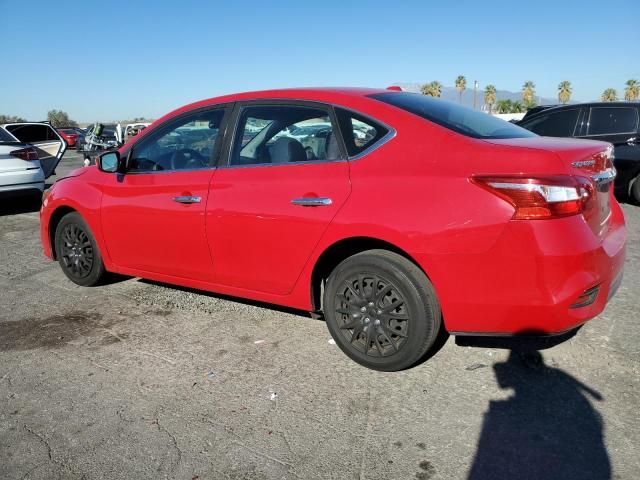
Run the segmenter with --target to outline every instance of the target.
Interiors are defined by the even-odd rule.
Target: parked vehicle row
[[[64,273],[75,283],[86,286],[99,284],[110,271],[322,313],[337,345],[354,360],[376,370],[399,370],[417,363],[431,349],[442,328],[455,335],[556,334],[572,330],[600,313],[619,285],[624,262],[626,234],[622,212],[613,195],[612,147],[604,142],[540,137],[525,129],[449,102],[406,92],[365,89],[293,89],[231,95],[194,103],[168,114],[118,150],[101,154],[95,166],[77,170],[46,192],[41,213],[41,237],[46,256],[58,260]]]
[[[552,137],[567,137],[607,141],[614,145],[614,164],[617,171],[615,186],[618,197],[622,199],[632,198],[635,202],[640,202],[640,103],[620,102],[596,102],[571,105],[553,105],[536,107],[528,112],[519,125],[540,135]]]

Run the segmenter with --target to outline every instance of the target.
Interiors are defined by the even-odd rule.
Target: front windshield
[[[533,137],[537,135],[525,129],[491,115],[473,110],[448,101],[415,93],[401,92],[386,92],[369,95],[370,97],[380,101],[394,106],[414,114],[456,132],[470,137],[482,139],[518,138]]]

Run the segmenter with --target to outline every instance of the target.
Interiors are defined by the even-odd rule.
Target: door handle
[[[295,198],[291,200],[291,203],[295,205],[304,206],[314,207],[319,206],[327,206],[332,204],[331,198],[323,197],[303,197],[299,198]]]
[[[173,201],[184,204],[189,204],[200,203],[201,201],[201,197],[197,196],[177,196],[173,198]]]

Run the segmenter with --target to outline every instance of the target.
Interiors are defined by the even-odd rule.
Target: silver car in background
[[[53,174],[67,147],[66,143],[50,124],[31,122],[29,123],[15,123],[0,125],[0,192],[44,191],[45,180]]]

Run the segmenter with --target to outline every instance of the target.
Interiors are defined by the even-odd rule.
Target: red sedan
[[[78,137],[78,133],[72,129],[58,128],[57,131],[63,138],[69,147],[75,147]]]
[[[95,166],[77,170],[51,187],[41,210],[41,232],[45,255],[58,260],[67,277],[83,286],[97,285],[109,271],[297,308],[323,315],[332,336],[347,356],[370,368],[395,371],[414,365],[426,355],[442,328],[454,335],[559,334],[573,329],[602,312],[620,282],[625,254],[626,230],[621,210],[612,193],[611,145],[602,142],[545,138],[501,120],[442,100],[398,91],[361,89],[298,89],[239,94],[201,101],[169,113],[116,152],[104,153]]]

